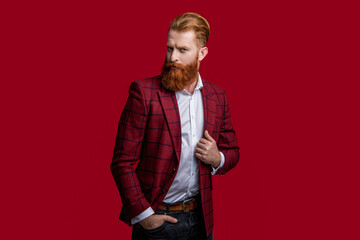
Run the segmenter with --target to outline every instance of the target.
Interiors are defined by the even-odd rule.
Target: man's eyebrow
[[[189,47],[185,46],[177,46],[178,49],[181,49],[186,48],[184,49],[189,49]]]

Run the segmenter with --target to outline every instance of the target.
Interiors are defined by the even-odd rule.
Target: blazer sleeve
[[[223,166],[215,174],[224,174],[230,170],[235,167],[239,160],[240,155],[239,152],[239,148],[236,137],[231,120],[230,111],[228,100],[226,95],[224,91],[223,97],[224,95],[223,104],[224,102],[223,112],[224,110],[222,122],[220,128],[219,138],[217,143],[219,151],[223,153],[225,157],[225,162]]]
[[[139,181],[135,172],[135,164],[139,159],[141,154],[142,144],[144,138],[148,112],[145,99],[144,91],[138,83],[134,82],[130,85],[129,94],[125,107],[120,118],[114,149],[112,162],[110,166],[112,174],[118,188],[123,206],[122,213],[125,217],[124,221],[129,223],[131,219],[150,207],[150,203],[145,198],[140,186]]]

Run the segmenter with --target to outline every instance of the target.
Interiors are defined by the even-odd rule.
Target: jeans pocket
[[[147,230],[145,229],[144,228],[144,232],[148,239],[170,239],[170,234],[167,228],[168,223],[166,222],[165,221],[162,225],[156,228]]]
[[[161,229],[165,228],[166,224],[166,220],[163,224],[158,227],[151,229],[146,229],[144,228],[145,231],[151,233],[157,232],[163,230]]]

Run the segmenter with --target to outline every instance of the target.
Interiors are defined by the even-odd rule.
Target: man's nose
[[[178,56],[178,55],[177,51],[173,50],[170,57],[171,62],[178,62],[179,61]]]

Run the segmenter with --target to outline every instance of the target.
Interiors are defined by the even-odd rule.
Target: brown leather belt
[[[169,211],[181,211],[188,212],[188,211],[196,209],[198,205],[196,198],[191,198],[178,203],[171,204],[161,203],[159,207],[159,209]]]

